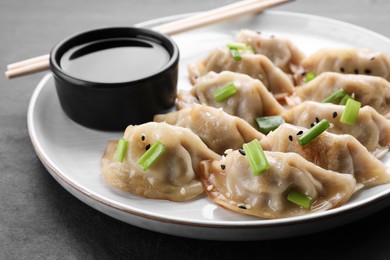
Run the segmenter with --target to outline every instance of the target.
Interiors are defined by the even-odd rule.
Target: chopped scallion
[[[250,142],[243,145],[243,148],[245,152],[248,162],[254,175],[257,176],[266,171],[270,168],[269,163],[261,146],[258,140],[254,140]]]
[[[232,43],[228,43],[227,45],[229,49],[236,49],[240,51],[249,51],[253,53],[254,53],[254,50],[252,46],[244,44],[245,43],[240,43],[230,42]]]
[[[225,100],[236,93],[237,91],[237,89],[234,83],[229,83],[214,91],[213,94],[214,98],[216,102],[221,102]]]
[[[333,93],[322,101],[322,103],[331,103],[338,99],[343,98],[346,94],[344,90],[343,89],[339,89],[339,90]]]
[[[246,44],[242,43],[231,42],[226,45],[231,49],[231,48],[244,50],[247,49],[248,46]]]
[[[240,61],[241,59],[241,52],[248,51],[252,53],[254,53],[253,47],[251,46],[249,46],[243,43],[239,43],[231,42],[232,43],[228,43],[227,46],[229,49],[232,56],[236,61]]]
[[[120,138],[118,142],[116,151],[114,155],[114,159],[117,161],[122,163],[123,162],[126,151],[127,151],[128,141],[122,137],[123,138]]]
[[[349,95],[345,95],[341,100],[339,104],[340,105],[345,105],[347,102],[347,100],[353,98]]]
[[[314,79],[316,76],[317,75],[313,72],[307,72],[306,75],[305,79],[305,83],[307,83]]]
[[[298,143],[303,146],[304,145],[305,145],[314,139],[318,136],[323,132],[327,130],[330,126],[329,122],[325,119],[324,119],[320,121],[320,122],[316,124],[305,133],[301,135],[298,139]]]
[[[264,117],[258,117],[255,119],[261,133],[266,134],[274,130],[279,126],[284,123],[284,121],[283,117],[279,116],[266,116]]]
[[[341,114],[340,122],[345,124],[352,125],[356,124],[356,123],[361,105],[361,103],[353,99],[348,99],[346,103],[345,108],[342,115]]]
[[[234,60],[239,61],[241,60],[241,55],[238,49],[234,48],[230,48],[230,52]]]
[[[144,171],[145,171],[150,168],[153,164],[166,150],[166,148],[160,141],[156,141],[141,157],[137,162],[142,169]]]
[[[310,209],[312,204],[312,198],[302,193],[295,191],[291,191],[288,193],[287,200],[291,202],[307,209]]]

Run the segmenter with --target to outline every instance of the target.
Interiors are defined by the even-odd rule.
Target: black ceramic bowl
[[[155,114],[167,112],[175,103],[178,68],[179,51],[177,46],[172,39],[152,30],[130,27],[120,27],[118,28],[105,28],[84,32],[65,39],[56,45],[50,53],[50,64],[54,77],[55,84],[60,103],[64,111],[71,119],[80,124],[87,127],[102,130],[124,130],[129,124],[140,124],[152,120]],[[104,41],[113,39],[138,39],[156,43],[168,52],[169,57],[165,65],[144,77],[130,81],[109,83],[82,79],[70,74],[61,67],[61,60],[65,54],[71,50],[94,42]],[[136,57],[133,62],[137,63],[140,57]]]

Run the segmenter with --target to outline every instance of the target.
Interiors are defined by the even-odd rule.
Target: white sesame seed
[[[153,185],[154,183],[154,178],[150,177],[147,178],[147,179],[150,184]]]
[[[210,191],[214,188],[213,185],[209,185],[207,188],[208,191]]]
[[[224,154],[228,154],[232,152],[234,150],[232,149],[228,149],[226,150],[225,150]]]
[[[180,191],[180,192],[182,195],[186,194],[186,191],[184,187],[182,187]]]

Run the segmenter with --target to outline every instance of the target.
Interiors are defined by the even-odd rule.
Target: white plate
[[[122,136],[122,133],[103,132],[85,128],[71,121],[60,108],[51,74],[47,74],[37,87],[31,99],[28,114],[28,126],[31,139],[39,158],[54,178],[66,189],[75,196],[92,207],[110,216],[136,226],[164,233],[193,238],[229,240],[246,240],[280,238],[310,233],[335,227],[363,217],[376,211],[389,204],[390,185],[383,185],[361,191],[342,207],[324,212],[304,216],[285,219],[268,220],[232,213],[213,204],[205,197],[192,201],[179,203],[141,198],[112,188],[106,185],[101,177],[100,160],[108,140],[115,140]],[[390,40],[371,31],[338,21],[295,13],[269,11],[261,14],[181,34],[174,37],[180,49],[181,56],[179,78],[179,88],[189,88],[189,84],[186,68],[188,63],[193,62],[203,56],[215,47],[232,40],[235,33],[243,27],[289,38],[301,49],[309,54],[323,47],[344,47],[369,48],[390,54]],[[178,18],[178,16],[156,20],[141,25],[148,26]],[[389,155],[384,159],[389,166]]]

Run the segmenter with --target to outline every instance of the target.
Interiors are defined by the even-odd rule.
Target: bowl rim
[[[176,43],[171,37],[148,28],[143,28],[132,26],[120,26],[116,27],[103,27],[82,31],[69,36],[63,39],[56,44],[55,44],[50,53],[50,68],[54,75],[55,76],[71,84],[87,87],[103,89],[123,88],[140,86],[145,82],[152,81],[164,76],[167,72],[177,67],[179,60],[179,48]],[[103,31],[123,31],[128,29],[134,33],[134,37],[139,36],[145,36],[146,39],[154,39],[158,44],[162,45],[166,49],[165,42],[172,47],[172,55],[170,52],[170,59],[164,66],[152,74],[142,78],[130,81],[106,83],[106,82],[91,81],[78,78],[70,75],[63,70],[58,62],[61,58],[57,58],[59,52],[62,47],[70,42],[88,34],[95,34],[100,33]],[[71,48],[67,48],[67,49],[62,55]],[[110,37],[101,39],[110,39]]]

